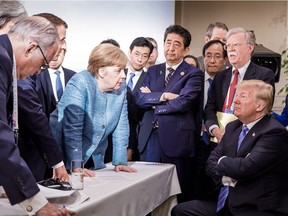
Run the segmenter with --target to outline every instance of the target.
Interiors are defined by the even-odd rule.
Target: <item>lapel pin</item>
[[[255,135],[255,131],[252,135],[252,137],[255,137],[256,133]]]
[[[185,72],[181,72],[180,75],[183,76],[185,75]]]
[[[162,71],[160,71],[160,76],[162,73]]]

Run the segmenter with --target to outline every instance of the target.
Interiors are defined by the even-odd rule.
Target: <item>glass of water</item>
[[[84,186],[84,161],[82,160],[72,160],[71,163],[71,183],[72,189],[77,190],[83,190]]]

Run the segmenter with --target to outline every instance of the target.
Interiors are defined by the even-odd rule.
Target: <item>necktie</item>
[[[220,191],[217,204],[217,212],[218,212],[225,206],[225,202],[228,196],[229,192],[229,186],[223,186]],[[241,132],[238,138],[238,140],[237,151],[238,151],[244,138],[249,130],[247,126],[244,124]]]
[[[136,74],[132,72],[131,74],[130,72],[130,77],[128,82],[127,87],[131,89],[129,90],[133,90],[133,78],[135,75]]]
[[[223,109],[222,111],[225,112],[226,109],[231,109],[231,107],[235,93],[237,82],[238,84],[238,78],[239,72],[236,68],[236,70],[234,70],[233,75],[234,73],[234,77],[232,83],[230,84],[229,91],[229,95],[228,93],[224,102]],[[228,99],[228,104],[227,102]]]
[[[168,74],[165,79],[165,85],[166,87],[168,83],[173,75],[175,70],[173,68],[169,67],[168,69],[167,67],[168,73]]]
[[[239,149],[241,145],[244,138],[248,132],[249,131],[248,127],[244,124],[241,132],[239,136],[238,141],[237,151],[239,151]]]
[[[59,102],[61,98],[63,93],[63,88],[62,83],[60,77],[60,71],[56,70],[58,71],[55,71],[56,76],[57,74],[56,81],[56,91],[58,99]]]
[[[210,94],[213,80],[214,79],[208,78],[209,85],[207,93],[207,96]]]
[[[202,139],[205,143],[205,144],[209,145],[210,143],[210,136],[207,131],[203,131]],[[207,95],[207,99],[211,91],[211,88],[213,80],[214,79],[208,78],[209,87],[208,88]]]

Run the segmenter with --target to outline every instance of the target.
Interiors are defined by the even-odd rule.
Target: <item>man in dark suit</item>
[[[270,84],[274,87],[274,75],[273,71],[267,68],[254,64],[251,60],[251,56],[253,52],[255,44],[255,37],[248,31],[242,28],[232,28],[227,34],[227,41],[226,46],[229,62],[231,63],[232,67],[221,72],[216,74],[212,84],[211,93],[209,94],[207,103],[205,109],[204,114],[205,126],[208,132],[209,131],[211,135],[215,136],[219,143],[225,131],[221,128],[220,130],[216,115],[217,111],[229,113],[233,113],[234,105],[233,103],[234,93],[236,91],[232,91],[232,84],[236,79],[236,84],[241,82],[242,80],[257,79],[262,80]],[[229,105],[228,104],[229,101],[233,101]]]
[[[57,32],[55,28],[51,23],[44,19],[39,17],[27,17],[20,20],[11,27],[8,33],[0,36],[0,87],[0,111],[0,143],[1,147],[0,156],[0,185],[2,185],[12,205],[19,203],[29,216],[33,214],[42,215],[69,215],[66,209],[60,208],[50,204],[40,191],[33,176],[24,160],[20,156],[15,140],[13,129],[17,132],[18,124],[17,105],[18,101],[17,92],[15,89],[17,85],[17,79],[23,79],[40,70],[41,66],[46,64],[52,60],[58,49],[60,44]],[[5,20],[6,15],[10,20],[12,16],[5,14],[0,14],[1,19]],[[16,0],[11,7],[15,10],[17,4],[21,6]],[[45,59],[42,52],[46,54]],[[0,3],[7,4],[5,1]],[[36,128],[40,130],[43,128]]]
[[[153,46],[151,42],[149,42],[146,38],[142,37],[137,37],[139,38],[134,39],[131,44],[129,48],[129,54],[128,52],[129,60],[129,66],[125,69],[127,80],[126,78],[127,90],[128,114],[130,134],[129,138],[128,151],[128,160],[140,160],[138,148],[138,137],[139,123],[142,119],[145,110],[136,105],[135,100],[133,94],[140,88],[145,76],[144,68],[146,64],[149,59],[149,57],[153,50]]]
[[[43,69],[39,75],[36,80],[36,89],[41,103],[44,111],[48,119],[50,118],[50,114],[55,110],[64,90],[66,85],[70,79],[75,73],[75,72],[62,66],[66,52],[67,48],[65,38],[66,40],[66,31],[68,27],[67,23],[56,15],[49,13],[41,13],[33,16],[40,16],[48,19],[51,23],[55,25],[59,35],[60,40],[62,43],[61,49],[58,56],[57,60],[54,60],[49,63],[49,68]],[[59,75],[60,80],[60,94],[57,84],[57,79]],[[62,86],[62,93],[61,91]]]
[[[215,182],[218,186],[218,199],[211,201],[202,201],[196,200],[184,203],[177,206],[172,210],[172,216],[203,215],[211,216],[216,215],[232,215],[263,216],[288,215],[288,189],[287,185],[288,177],[288,131],[275,119],[270,114],[273,102],[273,87],[269,84],[265,83],[261,80],[245,80],[238,85],[235,100],[235,105],[234,114],[239,118],[226,126],[226,131],[220,143],[211,154],[207,162],[206,170],[208,175],[212,177]]]
[[[56,108],[56,102],[54,96],[47,67],[46,69],[41,69],[38,79],[39,83],[44,91],[48,89],[48,95],[37,95],[35,79],[37,82],[37,74],[24,80],[18,81],[19,112],[19,140],[18,144],[21,155],[29,167],[37,181],[53,177],[52,167],[56,175],[62,180],[69,180],[68,175],[63,162],[63,157],[53,136],[48,121],[50,113]],[[50,61],[49,66],[60,69],[59,68],[64,59],[66,49],[66,45],[65,41],[67,24],[62,20],[54,15],[45,13],[42,17],[47,18],[51,23],[55,25],[60,38],[61,46],[57,59]],[[71,74],[75,74],[69,70],[67,75],[70,79]],[[42,128],[41,130],[37,130],[37,128]],[[59,26],[56,25],[60,22]],[[41,89],[39,92],[42,93]],[[43,52],[43,57],[45,56]]]
[[[184,55],[188,53],[191,40],[191,36],[188,30],[178,25],[171,25],[166,29],[164,37],[164,51],[166,63],[161,64],[150,67],[145,77],[140,90],[135,93],[136,104],[148,110],[145,113],[141,124],[139,138],[139,148],[141,155],[141,160],[148,161],[155,161],[175,164],[177,168],[177,172],[182,192],[178,197],[179,203],[192,198],[193,194],[192,183],[193,175],[193,158],[195,154],[195,147],[200,138],[201,122],[201,111],[203,107],[202,99],[203,85],[203,72],[183,61]]]

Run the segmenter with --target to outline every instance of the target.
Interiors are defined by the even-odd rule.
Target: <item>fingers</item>
[[[85,168],[84,171],[84,176],[89,177],[95,177],[95,172],[92,171]]]
[[[137,172],[137,170],[131,167],[130,167],[123,165],[118,165],[116,166],[115,166],[114,170],[117,172],[121,171],[133,173],[131,172]]]

